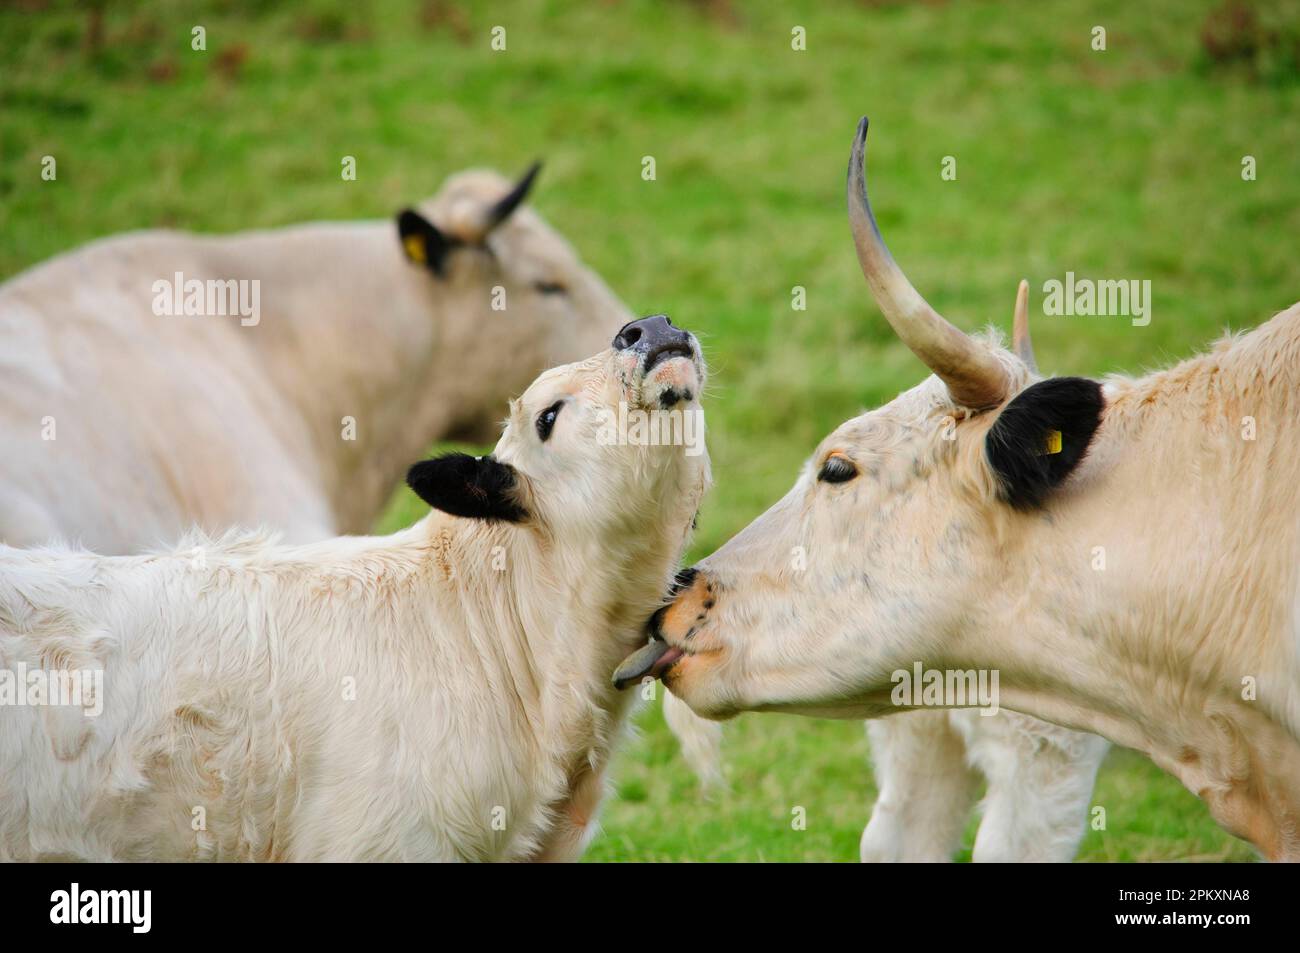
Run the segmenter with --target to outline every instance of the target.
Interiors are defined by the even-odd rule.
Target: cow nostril
[[[613,349],[619,351],[633,350],[647,354],[652,358],[664,348],[673,348],[676,352],[689,348],[690,334],[672,325],[666,315],[656,314],[625,324],[614,337],[612,344]]]
[[[642,339],[644,332],[637,321],[626,323],[615,336],[612,343],[613,350],[626,350],[637,344]]]

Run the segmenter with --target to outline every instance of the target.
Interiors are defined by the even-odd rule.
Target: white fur
[[[192,536],[168,553],[107,558],[61,546],[29,551],[0,546],[0,668],[99,669],[104,675],[103,713],[95,719],[76,709],[29,706],[0,711],[0,858],[111,860],[500,860],[573,858],[591,835],[606,763],[633,693],[615,693],[608,675],[643,636],[642,624],[670,581],[708,477],[707,456],[689,457],[678,447],[603,446],[593,439],[599,411],[621,399],[653,406],[669,376],[689,373],[678,358],[632,386],[624,355],[607,355],[546,373],[516,402],[495,456],[516,468],[528,517],[521,523],[488,523],[435,513],[391,537],[347,537],[286,547],[263,535]],[[533,427],[536,413],[557,400],[566,401],[550,441],[541,444]]]
[[[722,719],[743,710],[787,711],[817,716],[876,717],[899,714],[893,674],[921,662],[928,668],[1000,673],[1000,707],[1104,737],[1147,754],[1203,800],[1218,823],[1274,860],[1300,860],[1300,489],[1292,463],[1300,453],[1300,305],[1295,305],[1245,335],[1228,339],[1207,353],[1139,379],[1107,381],[1101,423],[1080,466],[1035,512],[1016,511],[1000,498],[985,443],[1000,411],[974,414],[953,405],[942,382],[932,377],[889,404],[846,422],[826,438],[788,495],[697,567],[698,573],[662,615],[662,636],[687,654],[662,677],[698,713]],[[1067,773],[1034,782],[1051,802],[1086,804],[1080,793],[1092,772],[1086,746],[1066,745],[1079,756]],[[1018,824],[1019,802],[995,798],[986,819],[990,839],[1005,838]],[[990,781],[1023,797],[1024,769],[1004,773],[1005,756],[983,757],[979,737],[966,750],[994,767]],[[846,483],[826,485],[815,478],[826,456],[849,455],[861,474]],[[1023,362],[996,348],[1016,395],[1030,378]],[[803,545],[807,560],[795,568],[789,554]]]
[[[1097,735],[1074,731],[1008,710],[989,717],[969,709],[905,713],[866,724],[875,757],[875,775],[880,792],[860,843],[862,862],[950,862],[960,843],[975,795],[977,774],[988,782],[972,859],[977,862],[1067,862],[1073,859],[1086,827],[1088,805],[1098,769],[1110,745]]]

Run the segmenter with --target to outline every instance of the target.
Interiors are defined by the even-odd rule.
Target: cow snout
[[[716,604],[716,582],[707,574],[692,568],[678,573],[672,592],[673,601],[659,609],[651,619],[650,628],[652,636],[691,650],[692,642],[700,630],[709,620],[710,612]]]
[[[709,704],[707,700],[687,694],[689,683],[708,677],[720,664],[724,649],[710,625],[719,590],[719,582],[706,572],[689,569],[679,572],[669,595],[672,601],[655,612],[648,624],[649,641],[624,659],[613,674],[613,684],[620,689],[648,678],[659,678],[671,690],[694,708],[698,704]],[[707,717],[724,717],[732,713],[712,704],[707,711],[696,710]]]
[[[673,326],[667,315],[658,314],[628,322],[614,337],[612,344],[614,350],[634,353],[644,358],[646,373],[661,361],[674,357],[694,358],[694,347],[691,335],[686,331]]]

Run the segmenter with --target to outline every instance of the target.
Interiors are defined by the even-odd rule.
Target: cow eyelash
[[[853,462],[846,457],[838,454],[834,454],[826,459],[817,477],[820,482],[831,483],[841,483],[849,481],[858,475],[858,471]]]
[[[539,281],[534,283],[534,289],[540,293],[546,295],[563,294],[567,292],[566,286],[561,283],[546,281]]]
[[[541,413],[536,420],[536,430],[541,441],[546,442],[550,436],[564,401],[558,401]]]

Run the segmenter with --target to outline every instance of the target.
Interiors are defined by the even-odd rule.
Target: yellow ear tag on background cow
[[[427,263],[427,258],[425,242],[423,236],[418,234],[409,234],[403,241],[406,252],[409,258],[416,263],[423,264]]]
[[[1046,442],[1045,455],[1051,455],[1062,452],[1062,432],[1058,430],[1048,431],[1046,438]]]

